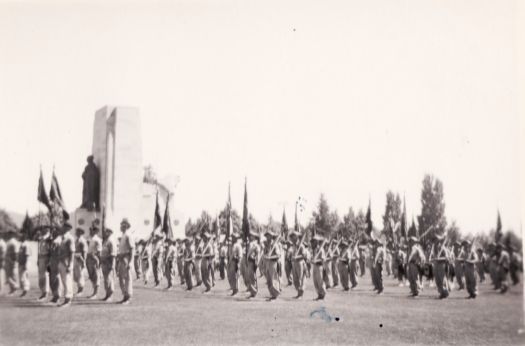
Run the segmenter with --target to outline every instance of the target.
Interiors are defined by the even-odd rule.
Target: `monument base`
[[[95,220],[96,220],[100,223],[101,216],[101,212],[89,211],[83,208],[77,208],[74,213],[74,216],[72,221],[73,231],[79,228],[83,229],[87,238],[91,234],[89,230]]]

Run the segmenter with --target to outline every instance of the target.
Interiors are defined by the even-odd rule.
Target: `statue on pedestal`
[[[81,208],[85,208],[89,211],[100,211],[100,173],[98,168],[94,162],[94,157],[91,155],[86,158],[88,163],[82,175],[83,182],[82,203]]]

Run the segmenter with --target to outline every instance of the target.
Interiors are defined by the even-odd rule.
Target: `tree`
[[[281,235],[286,239],[288,235],[289,230],[287,222],[286,214],[284,208],[283,211],[281,225]]]
[[[343,220],[341,224],[341,231],[344,237],[348,238],[348,239],[352,238],[357,234],[356,221],[356,217],[352,207],[350,207],[347,213],[343,216]]]
[[[397,243],[399,234],[393,232],[397,231],[394,229],[401,221],[402,212],[401,211],[401,200],[399,194],[395,195],[392,191],[388,191],[386,195],[386,202],[385,211],[383,217],[383,229],[386,236],[390,241]]]
[[[450,244],[453,244],[461,239],[461,233],[459,228],[457,225],[455,220],[453,220],[449,226],[447,228],[446,235]]]
[[[414,218],[412,218],[412,222],[410,227],[409,227],[407,236],[410,237],[419,237],[419,233],[415,223]]]
[[[370,237],[373,230],[373,223],[371,213],[371,199],[369,199],[369,203],[366,215],[366,232],[369,237]]]
[[[330,234],[331,230],[331,223],[330,210],[326,199],[324,195],[325,194],[321,194],[319,198],[317,209],[313,211],[312,215],[316,232],[326,237]]]
[[[418,222],[422,245],[426,246],[435,234],[442,234],[445,232],[447,223],[445,216],[445,208],[443,188],[443,184],[439,179],[427,174],[423,180],[423,185],[421,195],[421,213],[418,217]]]
[[[13,230],[17,231],[18,229],[17,225],[15,223],[11,218],[9,214],[4,210],[0,208],[0,233],[5,233],[9,231],[9,230]]]
[[[496,243],[500,241],[503,235],[502,230],[502,225],[501,218],[499,210],[498,209],[497,218],[497,223],[495,233],[495,239]]]
[[[35,239],[35,229],[32,220],[29,216],[27,212],[22,225],[21,232],[24,235],[26,239],[33,240]]]

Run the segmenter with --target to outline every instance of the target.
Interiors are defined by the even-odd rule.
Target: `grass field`
[[[408,287],[398,287],[392,277],[385,280],[385,295],[378,296],[372,292],[368,276],[362,278],[356,291],[344,292],[338,288],[330,290],[324,302],[314,302],[313,284],[309,278],[304,300],[294,300],[295,290],[290,287],[283,288],[282,296],[275,302],[265,302],[268,294],[263,277],[259,281],[259,296],[253,300],[244,300],[244,293],[239,297],[229,297],[226,282],[219,280],[211,294],[203,295],[201,286],[188,293],[178,286],[172,292],[144,286],[142,282],[135,282],[135,295],[131,305],[125,306],[78,298],[70,308],[60,309],[48,303],[36,302],[38,293],[34,274],[31,292],[25,297],[0,297],[0,345],[36,344],[55,345],[89,344],[94,345],[117,344],[125,345],[168,344],[313,344],[397,345],[401,344],[434,345],[444,344],[461,345],[494,345],[525,344],[525,338],[519,331],[523,326],[522,286],[516,286],[505,296],[491,290],[489,284],[481,284],[480,295],[476,300],[465,299],[466,293],[454,291],[449,299],[438,301],[436,290],[427,287],[418,299],[408,298]],[[327,322],[319,318],[310,318],[310,312],[325,306],[327,313],[340,321]],[[87,292],[92,291],[88,283]]]

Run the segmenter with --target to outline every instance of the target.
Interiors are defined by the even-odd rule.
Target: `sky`
[[[405,196],[409,218],[420,213],[420,189],[426,172],[443,181],[447,220],[454,220],[465,234],[493,229],[499,208],[505,229],[519,230],[521,224],[520,137],[517,25],[515,1],[425,1],[417,0],[317,1],[185,0],[181,1],[96,1],[0,2],[0,156],[4,163],[0,173],[0,206],[16,212],[39,211],[36,195],[40,165],[48,186],[54,166],[69,210],[80,206],[82,185],[81,174],[91,147],[94,112],[105,105],[138,106],[141,115],[144,164],[152,164],[159,176],[175,174],[180,176],[174,204],[187,217],[196,218],[204,208],[213,214],[225,206],[229,181],[234,208],[242,210],[244,180],[247,176],[250,212],[261,221],[280,218],[284,208],[291,222],[298,195],[308,201],[300,221],[306,223],[322,192],[341,216],[351,207],[365,210],[370,197],[374,222],[380,226],[388,189]]]

